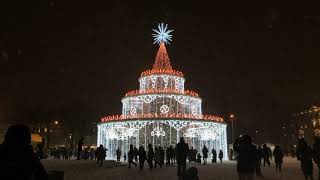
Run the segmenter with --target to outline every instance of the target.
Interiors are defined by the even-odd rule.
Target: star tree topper
[[[172,35],[169,33],[173,32],[173,30],[169,30],[168,27],[168,25],[163,23],[159,23],[158,25],[158,29],[151,29],[156,33],[152,34],[152,35],[154,39],[153,45],[154,44],[162,44],[160,43],[170,44],[170,41],[172,41]]]

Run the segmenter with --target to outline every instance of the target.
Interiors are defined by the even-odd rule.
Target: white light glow
[[[160,43],[170,44],[169,41],[172,41],[172,35],[170,33],[174,31],[168,29],[168,25],[163,23],[159,23],[158,25],[158,29],[151,29],[156,33],[151,35],[154,37],[154,43],[152,44],[162,44]]]

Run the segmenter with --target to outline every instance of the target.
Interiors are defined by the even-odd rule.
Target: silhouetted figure
[[[82,151],[82,147],[84,143],[83,140],[84,142],[84,138],[82,137],[78,142],[78,146],[77,153],[78,151],[77,158],[79,161],[81,158]]]
[[[171,144],[169,147],[169,159],[171,163],[172,166],[174,162],[174,157],[175,151],[173,147],[172,146]]]
[[[229,154],[230,160],[234,160],[233,157],[233,153],[234,155],[233,149],[230,149]]]
[[[270,162],[272,162],[273,156],[273,155],[272,151],[270,147],[267,147],[270,160]]]
[[[138,165],[134,162],[133,161],[133,160],[135,156],[135,154],[134,149],[132,143],[130,146],[130,149],[128,153],[128,168],[131,168],[131,164],[134,164],[136,166]]]
[[[238,154],[237,159],[237,168],[238,176],[239,180],[253,180],[254,178],[255,169],[257,161],[257,151],[256,147],[252,143],[252,138],[247,135],[243,135],[245,136],[236,139],[234,143],[233,148],[237,153]]]
[[[34,152],[31,145],[30,146],[31,140],[31,135],[29,130],[27,126],[21,125],[14,125],[9,127],[6,133],[4,142],[0,146],[0,180],[26,180],[30,179],[41,180],[48,180],[48,175],[44,168],[39,159]]]
[[[118,148],[116,151],[117,160],[119,163],[121,156],[121,150]]]
[[[283,170],[282,169],[282,166],[284,154],[282,148],[278,145],[276,145],[273,153],[274,158],[276,166],[276,170],[279,171]]]
[[[220,164],[222,164],[223,155],[223,151],[221,149],[219,153]]]
[[[160,151],[159,147],[155,147],[155,151],[154,162],[155,160],[154,165],[155,169],[157,167],[157,163],[161,168],[162,166],[160,160]]]
[[[171,164],[170,161],[170,148],[168,147],[167,146],[165,154],[166,156],[166,165],[170,165]]]
[[[190,167],[186,172],[184,176],[183,175],[183,180],[199,180],[198,173],[198,172],[197,168],[193,167]]]
[[[105,161],[106,154],[106,150],[103,146],[102,143],[97,149],[97,164],[99,164],[101,168],[103,161],[104,159]]]
[[[204,145],[202,150],[203,156],[204,165],[208,164],[207,163],[208,154],[208,150],[206,146]]]
[[[257,150],[257,154],[256,159],[257,157],[256,164],[256,175],[260,177],[261,177],[263,176],[261,170],[261,165],[262,153],[262,149],[260,145]]]
[[[200,165],[201,165],[201,159],[202,157],[200,153],[198,153],[197,156],[196,163]]]
[[[314,161],[316,164],[317,165],[319,174],[318,175],[319,180],[320,180],[320,139],[319,137],[315,137],[314,139],[313,152],[313,157]]]
[[[217,153],[215,149],[212,149],[212,164],[217,162]]]
[[[160,158],[161,168],[164,164],[165,154],[164,150],[160,145],[159,149],[160,153]]]
[[[266,144],[264,144],[262,149],[263,159],[263,165],[265,168],[266,164],[267,164],[269,168],[271,163],[270,162],[269,149]]]
[[[310,179],[313,180],[313,168],[312,157],[313,153],[312,150],[307,144],[302,137],[298,142],[297,153],[298,160],[302,161],[301,162],[301,168],[303,173],[306,180]]]
[[[151,144],[148,144],[148,148],[147,159],[148,164],[150,169],[154,168],[153,167],[154,152]]]
[[[41,143],[37,145],[37,153],[36,153],[39,159],[44,159],[45,157],[44,148],[45,144],[45,140],[46,139],[42,138],[42,142]]]
[[[138,153],[139,159],[139,164],[140,170],[142,170],[144,166],[144,163],[147,158],[146,155],[146,151],[145,151],[143,146],[140,146],[139,149]]]
[[[136,163],[138,160],[138,150],[135,146],[134,149],[134,159]]]
[[[127,160],[127,155],[125,151],[124,153],[124,162],[128,161]]]
[[[179,179],[182,179],[182,177],[185,173],[186,167],[186,160],[189,148],[188,149],[188,144],[184,142],[184,141],[183,137],[181,137],[179,142],[176,147],[176,158],[178,166],[177,167],[177,177],[178,175]]]

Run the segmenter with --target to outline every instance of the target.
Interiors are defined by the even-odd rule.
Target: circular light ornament
[[[169,111],[169,106],[167,105],[162,105],[160,108],[160,112],[163,114],[167,114]]]
[[[129,111],[129,112],[131,116],[135,116],[137,113],[137,109],[135,107],[131,107]]]

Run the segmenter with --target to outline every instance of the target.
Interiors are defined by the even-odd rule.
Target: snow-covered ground
[[[138,180],[142,179],[155,180],[177,180],[176,171],[176,166],[170,167],[166,167],[154,169],[151,172],[147,167],[142,171],[135,167],[128,169],[127,166],[120,166],[114,167],[110,165],[111,163],[106,162],[103,167],[98,167],[95,163],[95,161],[87,160],[43,160],[42,162],[48,171],[53,170],[60,170],[65,172],[65,180],[130,180]],[[211,164],[207,165],[202,165],[188,164],[188,167],[194,166],[198,168],[200,180],[237,180],[236,163],[231,161],[225,161],[222,165],[218,164],[214,165]],[[283,171],[280,173],[275,170],[275,164],[272,163],[271,167],[262,167],[263,178],[257,178],[255,179],[274,180],[303,180],[304,178],[300,169],[300,163],[295,159],[289,158],[285,158],[283,166]],[[318,178],[318,169],[314,164],[314,178]]]

